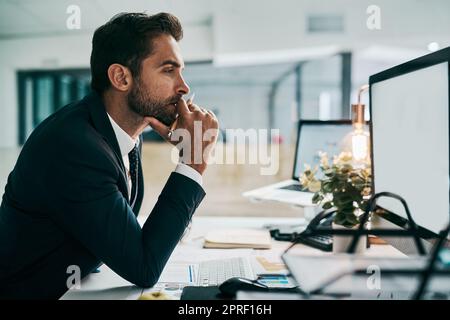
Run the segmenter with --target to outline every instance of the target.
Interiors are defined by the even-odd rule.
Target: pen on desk
[[[192,270],[191,265],[188,266],[189,270],[189,280],[192,284],[192,279],[193,281],[192,276]]]
[[[187,101],[187,105],[188,105],[192,104],[195,96],[195,91]],[[176,130],[175,129],[177,125],[178,117],[177,118],[173,123],[170,128],[170,131]]]

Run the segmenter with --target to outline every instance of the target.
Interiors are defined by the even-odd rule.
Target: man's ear
[[[120,64],[113,64],[111,65],[110,65],[107,71],[108,73],[108,77],[110,81],[112,87],[120,91],[127,91],[131,88],[132,82],[132,78],[130,70],[126,67]]]

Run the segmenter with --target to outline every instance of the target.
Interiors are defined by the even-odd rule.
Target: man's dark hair
[[[134,78],[139,77],[142,60],[152,53],[153,45],[153,39],[163,34],[171,35],[178,42],[183,36],[183,31],[179,20],[174,16],[168,13],[160,13],[153,15],[149,15],[142,13],[120,13],[105,24],[101,26],[95,31],[92,42],[92,51],[90,60],[91,68],[91,88],[100,94],[105,90],[110,87],[110,83],[107,72],[110,65],[116,63],[123,65],[129,68]]]

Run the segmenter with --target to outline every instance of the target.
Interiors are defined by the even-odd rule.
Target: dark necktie
[[[130,168],[130,176],[132,185],[130,199],[130,204],[133,209],[137,197],[138,189],[138,171],[139,157],[139,153],[137,145],[135,145],[135,147],[128,153]]]

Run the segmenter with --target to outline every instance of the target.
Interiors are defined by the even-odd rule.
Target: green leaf
[[[364,184],[365,183],[364,180],[357,176],[352,178],[351,179],[353,184],[358,185],[360,184]]]
[[[347,227],[352,227],[358,224],[359,222],[357,218],[354,213],[354,208],[352,207],[346,207],[339,209],[339,210],[336,216],[337,218],[338,216],[339,223],[337,222],[338,224],[343,225]]]
[[[352,207],[353,201],[353,200],[348,194],[344,193],[340,193],[335,195],[334,195],[333,199],[337,207]]]
[[[329,202],[324,203],[322,207],[323,209],[327,210],[332,208],[333,207],[332,202],[329,201]]]
[[[337,224],[342,225],[344,225],[346,220],[346,219],[345,215],[341,214],[342,213],[337,213],[335,216],[333,221]]]
[[[314,203],[317,203],[323,200],[323,196],[319,193],[315,193],[312,199],[313,204]]]
[[[332,183],[328,182],[323,182],[322,187],[322,188],[325,193],[331,193],[333,189],[333,187]]]
[[[346,205],[341,207],[340,211],[345,214],[347,215],[349,214],[353,214],[355,209],[353,206],[353,204],[346,204]]]
[[[360,222],[359,221],[355,215],[354,214],[352,215],[347,215],[346,218],[346,223],[351,226],[355,226],[356,225]]]
[[[365,212],[367,209],[368,205],[368,201],[361,201],[363,202],[359,203],[359,207]]]
[[[344,209],[343,212],[346,216],[347,217],[355,216],[355,208],[351,207],[353,208],[348,207]]]
[[[332,177],[334,175],[334,171],[332,169],[328,169],[324,171],[325,176],[330,177]]]

